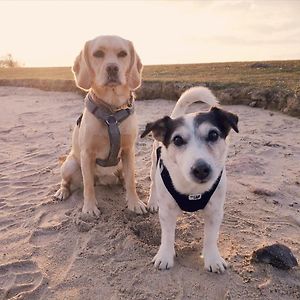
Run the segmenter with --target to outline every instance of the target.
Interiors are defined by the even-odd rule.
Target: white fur
[[[226,141],[220,139],[211,150],[205,142],[201,142],[201,137],[206,135],[210,129],[215,128],[213,125],[207,122],[201,124],[195,137],[193,121],[196,114],[192,113],[183,116],[184,120],[184,126],[180,126],[173,134],[173,136],[180,134],[182,137],[190,139],[184,151],[171,144],[166,148],[162,143],[155,141],[153,145],[152,159],[150,196],[148,203],[148,209],[152,212],[159,210],[159,217],[162,231],[161,244],[158,252],[153,259],[154,266],[159,269],[169,269],[174,265],[174,261],[175,249],[174,250],[176,219],[182,212],[178,205],[169,193],[162,181],[160,171],[156,164],[156,150],[158,146],[162,147],[161,157],[171,176],[175,189],[180,192],[186,194],[198,194],[209,190],[223,169],[222,178],[215,192],[203,211],[205,221],[203,250],[204,264],[205,269],[213,272],[222,273],[228,265],[220,255],[217,244],[220,226],[223,216],[223,205],[225,200],[226,188],[226,178],[225,161],[227,153],[227,146]],[[217,105],[218,102],[209,89],[202,87],[195,87],[185,92],[178,101],[172,113],[172,118],[182,116],[188,106],[197,101],[201,101],[213,106]],[[192,179],[190,173],[191,167],[197,159],[202,159],[209,163],[212,169],[212,176],[208,182],[199,184]]]
[[[208,88],[199,86],[197,87],[193,87],[184,92],[179,99],[176,104],[171,115],[172,118],[176,118],[185,114],[186,108],[192,104],[196,102],[203,102],[211,106],[215,106],[218,104],[218,100],[216,98]]]

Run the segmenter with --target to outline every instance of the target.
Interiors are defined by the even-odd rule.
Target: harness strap
[[[221,172],[219,176],[211,188],[207,191],[201,194],[195,195],[188,195],[179,193],[175,188],[169,173],[163,162],[161,158],[161,147],[158,147],[156,151],[157,156],[157,160],[156,165],[160,167],[160,171],[162,180],[164,184],[168,191],[176,202],[181,210],[189,212],[194,212],[201,209],[204,209],[214,193],[218,186],[222,176],[223,170]]]
[[[94,102],[90,94],[88,93],[85,99],[86,103],[86,107],[98,120],[102,121],[107,125],[110,142],[110,150],[109,154],[107,158],[103,160],[98,158],[96,159],[96,163],[102,167],[115,166],[119,163],[120,159],[118,156],[120,149],[120,137],[119,124],[132,114],[133,114],[134,110],[134,106],[114,112],[111,112],[107,107],[98,105]]]

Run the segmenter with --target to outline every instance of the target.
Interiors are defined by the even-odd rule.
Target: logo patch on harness
[[[190,200],[200,200],[202,196],[202,194],[197,194],[195,195],[189,195],[188,198]]]

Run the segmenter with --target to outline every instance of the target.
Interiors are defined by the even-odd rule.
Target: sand
[[[203,221],[201,213],[186,213],[179,219],[176,234],[176,252],[175,267],[169,271],[158,271],[153,268],[151,261],[158,248],[160,240],[160,230],[157,213],[139,216],[126,210],[124,191],[122,186],[96,187],[98,203],[102,213],[99,219],[88,219],[81,216],[82,190],[78,190],[64,202],[53,201],[52,196],[59,186],[60,179],[59,158],[70,150],[72,128],[83,107],[82,97],[74,93],[48,92],[28,88],[0,87],[0,299],[204,299],[300,299],[300,267],[285,272],[268,265],[250,263],[251,252],[261,246],[280,242],[290,247],[299,261],[300,257],[300,120],[275,112],[243,106],[226,106],[227,109],[238,114],[240,118],[240,134],[231,133],[231,146],[227,161],[228,187],[224,219],[221,229],[219,243],[220,251],[231,266],[223,276],[204,271],[200,256],[203,239]],[[149,174],[152,137],[137,140],[136,157],[137,190],[142,200],[146,202],[149,191]],[[146,123],[171,112],[174,101],[153,100],[136,102],[140,132]],[[198,104],[193,109],[200,109]]]

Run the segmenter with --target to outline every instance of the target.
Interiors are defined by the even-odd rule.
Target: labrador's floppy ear
[[[72,69],[75,78],[76,84],[78,87],[84,90],[87,90],[91,88],[93,75],[93,71],[90,65],[88,50],[90,41],[86,42],[84,48],[76,58]]]
[[[127,81],[128,85],[132,91],[137,89],[141,84],[141,78],[142,70],[143,66],[139,57],[134,48],[133,43],[129,41],[130,55],[130,59],[131,59],[129,68],[127,74]]]

